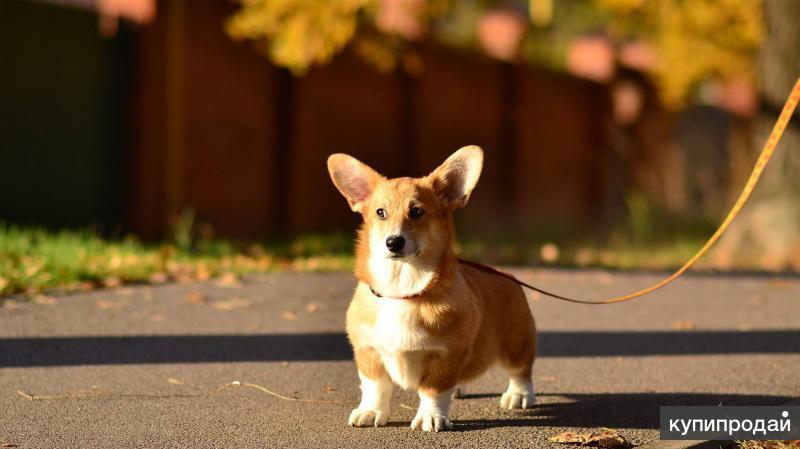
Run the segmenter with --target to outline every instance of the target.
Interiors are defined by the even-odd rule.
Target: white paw
[[[388,412],[380,410],[361,409],[357,408],[352,411],[348,420],[349,425],[353,427],[380,427],[385,426],[388,419]]]
[[[518,409],[526,409],[531,407],[537,403],[537,399],[535,394],[522,393],[518,392],[507,392],[502,395],[500,402],[501,408],[509,410]]]
[[[419,430],[427,432],[437,432],[452,429],[452,425],[447,416],[436,414],[418,413],[413,420],[410,427],[415,430]]]
[[[532,382],[528,379],[516,377],[511,377],[508,388],[501,398],[500,403],[501,408],[509,410],[518,409],[526,409],[531,407],[537,403],[534,388]]]

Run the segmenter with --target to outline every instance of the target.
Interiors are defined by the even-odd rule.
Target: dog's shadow
[[[689,406],[712,405],[781,405],[796,401],[797,397],[785,396],[724,394],[696,393],[626,393],[612,394],[566,393],[539,393],[540,403],[527,410],[503,411],[498,408],[495,415],[486,419],[458,419],[457,413],[453,418],[453,431],[479,431],[493,428],[537,426],[542,427],[580,428],[658,429],[660,406],[676,405]],[[471,393],[454,401],[463,401],[470,406],[469,401],[498,398],[501,394],[493,393]],[[389,427],[408,427],[410,422],[388,422]]]

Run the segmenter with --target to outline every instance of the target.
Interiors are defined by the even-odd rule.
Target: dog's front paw
[[[386,425],[388,418],[388,412],[380,410],[361,409],[357,408],[352,411],[348,420],[349,425],[353,427],[381,427]]]
[[[415,430],[419,430],[427,432],[437,432],[452,429],[452,425],[447,416],[436,414],[418,413],[412,421],[410,427]]]

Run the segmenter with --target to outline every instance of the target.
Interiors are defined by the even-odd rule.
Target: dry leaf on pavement
[[[672,328],[676,330],[691,330],[695,328],[695,323],[691,320],[684,320],[686,321],[681,321],[673,322],[671,325]]]
[[[217,286],[231,288],[240,288],[241,284],[236,274],[228,272],[222,275],[215,280],[215,283]]]
[[[103,300],[96,300],[95,303],[96,307],[103,309],[117,309],[123,307],[124,303],[119,301]]]
[[[205,303],[206,299],[205,295],[199,292],[194,291],[190,291],[185,294],[185,300],[192,304],[198,304]]]
[[[169,278],[169,276],[165,273],[161,272],[157,272],[152,274],[149,278],[149,282],[153,283],[154,284],[160,284],[168,282]]]
[[[215,301],[212,305],[215,309],[227,311],[249,306],[250,302],[249,300],[237,297],[233,297],[226,300],[221,300]]]
[[[56,303],[57,301],[55,297],[40,294],[33,297],[33,301],[39,304],[43,304],[52,305]]]
[[[614,430],[607,428],[601,428],[600,432],[586,433],[581,434],[573,432],[565,432],[548,438],[550,441],[565,444],[573,444],[593,446],[604,448],[626,448],[632,445]]]
[[[119,287],[123,284],[122,279],[116,276],[109,276],[102,280],[104,287],[109,288],[114,288]]]

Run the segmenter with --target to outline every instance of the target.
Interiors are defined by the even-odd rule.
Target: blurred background
[[[221,274],[274,269],[347,269],[357,220],[329,181],[324,160],[331,152],[349,152],[387,176],[425,175],[459,147],[475,143],[486,150],[485,170],[469,206],[457,213],[462,255],[493,263],[664,270],[681,264],[713,231],[739,191],[800,69],[800,2],[789,0],[570,0],[322,0],[55,0],[43,1],[3,0],[0,13],[0,293],[112,286],[127,282],[199,279]],[[719,247],[702,263],[712,269],[798,270],[800,261],[800,127],[794,119],[752,202]]]

